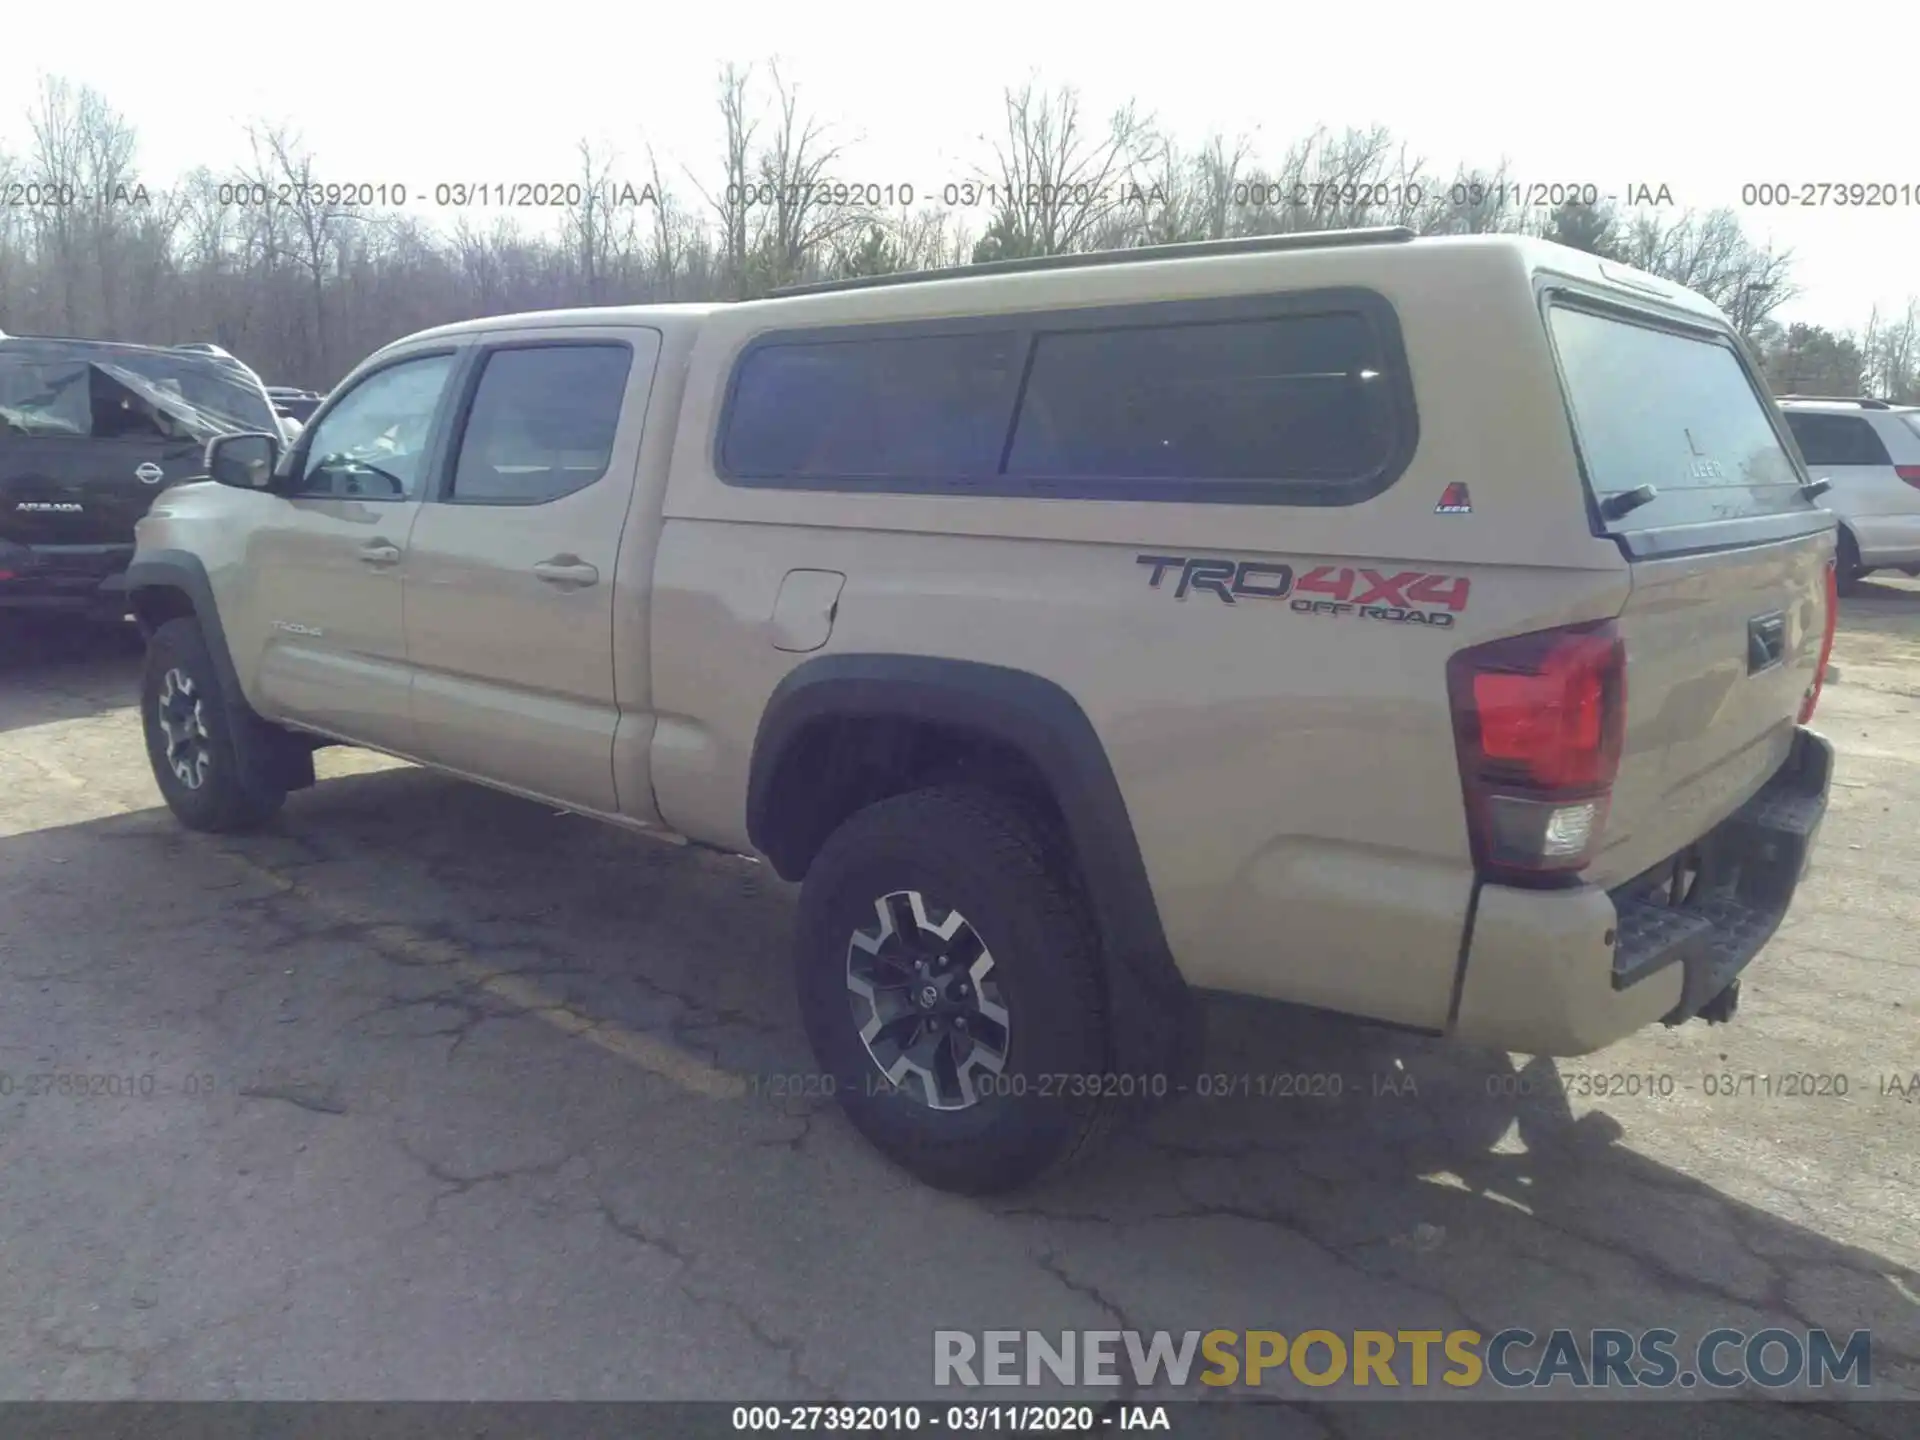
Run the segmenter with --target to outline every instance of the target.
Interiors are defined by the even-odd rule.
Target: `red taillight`
[[[1459,651],[1448,662],[1457,749],[1476,860],[1482,870],[1506,878],[1579,870],[1589,863],[1600,839],[1621,754],[1625,709],[1625,646],[1611,621],[1520,635]]]
[[[1805,696],[1798,720],[1803,725],[1809,722],[1818,703],[1834,644],[1837,627],[1838,610],[1837,573],[1835,560],[1829,560],[1826,567],[1824,594],[1825,609],[1824,632],[1815,677]]]
[[[1897,465],[1895,469],[1897,476],[1903,481],[1920,489],[1920,466],[1912,465]]]

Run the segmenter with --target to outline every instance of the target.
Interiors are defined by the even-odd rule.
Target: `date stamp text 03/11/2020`
[[[1466,1076],[1465,1088],[1491,1099],[1557,1098],[1569,1101],[1661,1101],[1689,1095],[1710,1101],[1853,1102],[1877,1098],[1920,1103],[1920,1070],[1859,1076],[1836,1072],[1702,1070],[1698,1072],[1550,1070],[1546,1073],[1489,1071],[1477,1086]],[[1411,1071],[1392,1068],[1351,1075],[1340,1071],[1260,1072],[1205,1071],[1177,1084],[1163,1074],[989,1073],[975,1082],[983,1098],[1177,1098],[1205,1101],[1335,1102],[1421,1099],[1421,1081]],[[81,1072],[51,1069],[27,1072],[0,1071],[0,1100],[143,1101],[247,1096],[260,1090],[255,1081],[198,1072],[173,1077],[155,1072]],[[734,1098],[785,1104],[832,1100],[841,1087],[832,1074],[802,1072],[740,1075]],[[1460,1097],[1463,1086],[1428,1079],[1428,1092]],[[877,1072],[865,1082],[872,1094],[895,1088]],[[646,1087],[651,1071],[629,1076],[629,1083]],[[669,1077],[653,1077],[661,1086],[672,1086]]]
[[[1670,183],[1641,181],[1605,185],[1592,181],[1539,182],[1459,180],[1448,183],[1396,180],[1303,181],[1249,179],[1233,181],[1225,198],[1232,209],[1304,214],[1394,212],[1435,206],[1479,210],[1550,210],[1564,205],[1662,207],[1678,204]],[[245,180],[219,182],[211,192],[215,205],[240,208],[511,209],[642,208],[660,203],[658,190],[649,182],[467,178],[415,184],[389,179],[322,182]],[[1149,210],[1171,199],[1158,182],[1043,182],[1010,184],[982,178],[931,184],[908,181],[752,181],[726,186],[725,203],[747,209],[825,206],[888,210],[935,206],[950,210],[1132,207]],[[140,182],[119,184],[103,194],[64,181],[24,179],[0,184],[0,208],[149,207],[165,200],[170,192]],[[1778,186],[1748,186],[1747,190],[1771,195]]]
[[[1434,207],[1483,211],[1549,211],[1568,206],[1666,209],[1682,203],[1669,182],[1458,180],[1445,183],[1414,180],[1299,180],[1237,179],[1226,188],[1228,208],[1310,215],[1343,214],[1360,218]],[[416,185],[391,179],[319,182],[246,180],[218,182],[211,197],[220,207],[391,209],[576,209],[589,204],[610,209],[658,206],[661,196],[651,182],[467,178]],[[726,186],[725,204],[746,209],[826,206],[895,211],[935,205],[948,210],[1133,207],[1148,210],[1171,200],[1159,182],[1044,182],[1011,184],[981,178],[930,184],[911,181],[752,181]],[[1737,201],[1742,208],[1920,208],[1920,181],[1766,180],[1741,184]],[[0,184],[0,209],[142,208],[164,203],[172,192],[143,182],[119,183],[106,192],[52,179],[12,179]]]

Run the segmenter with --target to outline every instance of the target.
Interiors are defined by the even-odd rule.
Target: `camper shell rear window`
[[[1656,498],[1614,519],[1601,514],[1601,527],[1612,534],[1802,513],[1815,508],[1802,489],[1803,476],[1775,424],[1774,408],[1730,338],[1557,299],[1548,305],[1547,319],[1584,472],[1597,508],[1614,495],[1651,485]]]

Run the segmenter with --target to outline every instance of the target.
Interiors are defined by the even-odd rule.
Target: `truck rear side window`
[[[1418,426],[1392,306],[1372,291],[1329,290],[788,332],[754,342],[738,362],[720,429],[715,468],[730,483],[911,493],[946,492],[1098,499],[1333,505],[1355,504],[1385,490],[1411,457]]]
[[[1597,500],[1648,484],[1657,491],[1656,499],[1605,525],[1609,531],[1642,530],[1810,510],[1793,463],[1772,424],[1768,406],[1729,343],[1558,304],[1550,309],[1549,320],[1586,475]]]
[[[1363,316],[1331,314],[1250,321],[1040,334],[1006,468],[1010,475],[1109,479],[1121,493],[1129,480],[1359,480],[1385,465],[1393,445],[1392,410],[1381,382],[1385,363]]]

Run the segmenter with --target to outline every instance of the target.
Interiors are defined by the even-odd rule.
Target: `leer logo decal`
[[[1452,482],[1446,486],[1434,510],[1435,514],[1471,514],[1472,508],[1468,488],[1464,482]]]

